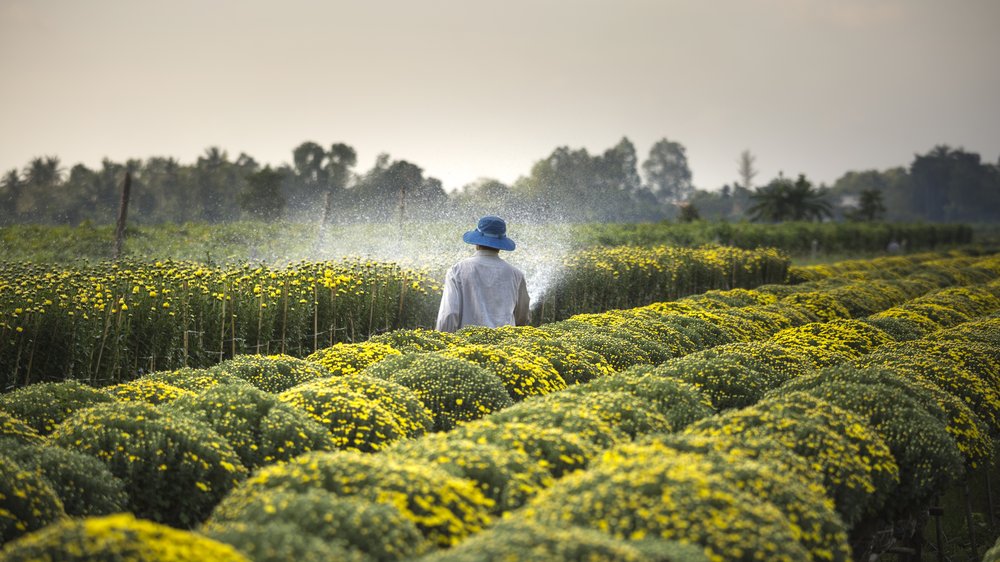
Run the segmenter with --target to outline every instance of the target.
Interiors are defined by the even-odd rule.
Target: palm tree
[[[753,221],[762,220],[773,222],[821,220],[832,215],[831,206],[824,198],[823,190],[816,190],[802,173],[794,182],[779,174],[778,178],[761,188],[756,189],[750,197],[754,203],[748,210]]]

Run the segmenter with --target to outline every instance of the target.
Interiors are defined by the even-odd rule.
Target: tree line
[[[129,216],[140,223],[292,219],[329,222],[388,221],[403,217],[442,218],[457,213],[509,213],[541,220],[585,221],[742,220],[770,221],[831,219],[952,222],[987,222],[1000,219],[1000,164],[984,163],[978,154],[941,145],[915,158],[908,168],[846,173],[831,186],[815,185],[802,173],[793,179],[782,174],[763,185],[755,185],[755,156],[745,150],[736,162],[737,181],[711,192],[694,187],[684,145],[664,138],[655,142],[642,162],[631,140],[625,138],[598,155],[581,148],[560,147],[533,165],[529,172],[510,185],[485,177],[448,194],[439,179],[427,176],[419,165],[381,153],[371,169],[358,172],[356,150],[343,142],[325,146],[310,141],[293,148],[291,162],[272,168],[241,152],[235,159],[220,147],[210,147],[190,165],[166,156],[116,162],[105,158],[97,170],[78,163],[67,171],[56,156],[35,157],[22,169],[11,169],[0,178],[0,224],[31,223],[61,224],[110,223],[115,214],[125,173],[131,177],[132,193]]]

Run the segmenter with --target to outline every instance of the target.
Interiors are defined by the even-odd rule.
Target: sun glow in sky
[[[225,149],[234,160],[242,151],[272,166],[291,161],[291,150],[301,142],[346,143],[358,150],[358,172],[369,169],[381,151],[416,164],[451,190],[484,176],[511,183],[560,145],[601,153],[626,136],[636,145],[641,163],[653,142],[664,137],[685,145],[695,185],[708,190],[736,180],[739,152],[752,151],[763,183],[783,171],[830,184],[846,171],[908,166],[914,156],[942,143],[980,153],[987,162],[1000,157],[1000,74],[994,70],[1000,54],[1000,2],[993,0],[662,0],[356,1],[175,0],[170,2],[122,0],[0,0],[0,171],[24,167],[33,156],[55,155],[67,169],[78,162],[97,168],[101,160],[171,156],[190,164],[211,145]]]

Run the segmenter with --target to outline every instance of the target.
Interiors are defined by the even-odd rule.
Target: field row
[[[714,291],[679,301],[574,318],[536,328],[468,329],[454,335],[418,330],[391,331],[363,343],[327,347],[305,361],[284,357],[239,357],[211,369],[155,373],[102,391],[71,382],[33,385],[0,398],[7,463],[0,465],[22,489],[5,491],[6,498],[30,497],[34,503],[4,505],[14,516],[3,532],[6,540],[41,527],[64,513],[80,517],[126,509],[145,519],[200,530],[261,560],[297,558],[397,560],[425,555],[434,560],[486,560],[502,552],[544,552],[557,560],[594,552],[603,559],[846,560],[855,552],[878,551],[870,531],[910,516],[968,468],[990,461],[1000,413],[1000,328],[994,319],[973,320],[1000,311],[1000,259],[964,257],[928,263],[909,276],[878,265],[845,278],[755,290]],[[55,524],[8,547],[10,560],[60,552],[68,536],[86,545],[107,528],[126,529],[148,549],[166,548],[163,541],[203,548],[204,538],[170,532],[120,516]],[[29,458],[40,464],[33,479],[22,470]]]

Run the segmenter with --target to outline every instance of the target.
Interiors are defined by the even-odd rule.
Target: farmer
[[[495,327],[506,325],[526,325],[530,322],[529,299],[524,274],[519,270],[499,257],[499,250],[511,251],[515,249],[515,242],[506,236],[506,224],[499,216],[483,216],[478,222],[477,229],[464,233],[463,242],[475,245],[475,253],[452,266],[447,272],[436,325],[437,331],[452,332],[466,326],[478,326]]]

